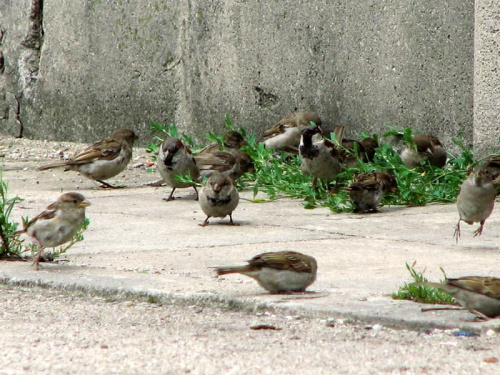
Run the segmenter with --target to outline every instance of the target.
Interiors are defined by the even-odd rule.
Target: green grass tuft
[[[412,283],[406,283],[398,289],[399,290],[390,296],[394,299],[402,299],[415,301],[420,303],[437,304],[445,304],[455,305],[457,304],[453,298],[448,294],[436,288],[425,286],[418,286],[412,285],[413,282],[428,282],[428,279],[424,277],[425,269],[421,272],[420,272],[415,269],[416,261],[411,266],[406,262],[406,267],[413,279]]]

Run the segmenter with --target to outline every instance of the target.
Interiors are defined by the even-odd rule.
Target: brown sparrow
[[[401,159],[406,166],[411,169],[419,166],[421,161],[428,161],[430,165],[441,168],[446,164],[447,158],[447,151],[437,138],[429,134],[423,133],[412,136],[416,146],[416,150],[409,143],[401,152]]]
[[[314,122],[319,128],[321,125],[321,120],[317,113],[313,112],[295,112],[286,117],[281,119],[277,124],[264,132],[264,145],[269,148],[273,148],[277,150],[289,150],[296,151],[300,141],[302,130],[312,124],[309,123]]]
[[[215,171],[214,171],[208,179],[201,193],[199,201],[200,207],[207,216],[207,217],[203,224],[199,224],[203,227],[209,225],[209,218],[212,217],[223,218],[229,215],[230,219],[229,225],[234,225],[232,217],[232,213],[236,208],[239,202],[239,194],[232,179],[225,174]]]
[[[385,171],[374,171],[376,172],[363,173],[356,176],[350,186],[346,188],[349,192],[350,197],[354,207],[354,212],[367,212],[371,211],[376,212],[382,198],[385,193],[394,193],[398,192],[397,182],[395,176],[389,172]]]
[[[313,136],[320,133],[321,130],[316,126],[307,126],[302,132],[302,134],[299,149],[299,154],[302,158],[301,165],[301,169],[304,174],[310,174],[313,178],[313,186],[317,186],[317,180],[320,179],[329,182],[333,181],[341,171],[342,169],[341,161],[342,153],[334,144],[327,140],[323,139],[318,142],[313,142]]]
[[[500,155],[492,155],[488,160],[485,165],[485,168],[492,174],[493,182],[496,188],[500,188]]]
[[[222,275],[234,273],[239,273],[255,279],[261,287],[272,293],[302,292],[315,281],[317,272],[317,261],[312,257],[298,252],[290,251],[283,251],[279,252],[268,252],[257,255],[248,261],[249,265],[232,267],[220,267],[216,268],[217,275]]]
[[[475,221],[480,223],[479,227],[474,233],[474,237],[482,234],[485,221],[492,213],[496,196],[496,190],[493,184],[491,173],[486,169],[479,167],[475,167],[466,180],[462,183],[456,204],[460,217],[455,229],[454,236],[457,242],[460,236],[460,221],[464,221],[471,226]]]
[[[110,188],[115,187],[103,181],[119,174],[125,169],[132,157],[132,149],[134,141],[138,139],[137,135],[131,130],[127,129],[115,131],[109,138],[93,144],[77,155],[66,161],[58,162],[40,167],[39,170],[43,170],[61,167],[65,167],[66,170],[73,170],[78,172],[88,178],[99,182],[103,187]]]
[[[196,186],[193,184],[178,181],[175,176],[180,175],[189,175],[193,181],[198,180],[200,173],[199,169],[193,156],[190,149],[178,138],[167,138],[163,143],[159,150],[157,161],[157,167],[159,172],[166,184],[173,188],[168,198],[163,199],[168,202],[175,199],[173,195],[176,188],[182,188],[193,187],[196,194],[196,200],[198,200],[198,192]]]
[[[213,171],[225,172],[234,180],[236,180],[246,173],[252,171],[254,167],[252,158],[245,152],[241,150],[241,147],[248,145],[240,133],[236,131],[230,131],[225,134],[223,144],[213,143],[202,149],[195,158],[200,170],[202,176],[209,177]]]
[[[337,126],[334,131],[337,136],[337,139],[340,143],[342,147],[339,151],[340,153],[340,159],[345,167],[354,167],[358,165],[358,158],[364,162],[373,162],[376,150],[379,146],[377,141],[369,136],[360,142],[356,140],[343,138],[344,131],[344,126]],[[355,149],[357,149],[357,159]]]
[[[82,226],[85,218],[85,208],[91,204],[81,194],[72,192],[63,194],[59,197],[57,201],[49,205],[45,210],[25,224],[24,229],[15,233],[17,235],[24,233],[28,234],[36,243],[38,247],[38,252],[34,261],[35,269],[38,270],[42,252],[45,247],[55,247],[70,241]]]
[[[472,313],[484,319],[492,318],[500,316],[500,279],[492,277],[470,276],[466,277],[446,279],[444,283],[422,282],[412,284],[418,286],[428,286],[437,288],[451,295],[463,307]]]

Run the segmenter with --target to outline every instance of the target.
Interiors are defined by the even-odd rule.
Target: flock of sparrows
[[[211,217],[222,218],[229,216],[229,224],[234,225],[232,214],[239,202],[239,195],[234,182],[245,173],[253,169],[252,159],[243,149],[247,143],[238,131],[230,131],[225,135],[224,144],[211,144],[194,156],[191,151],[179,138],[168,137],[160,147],[157,159],[157,168],[165,183],[173,189],[165,201],[174,200],[175,189],[193,187],[201,208],[207,217],[201,226],[207,226]],[[378,144],[372,137],[359,141],[343,138],[344,127],[335,127],[335,134],[338,144],[323,138],[321,118],[314,112],[296,112],[284,118],[265,132],[263,141],[266,147],[298,153],[302,159],[301,170],[313,177],[313,186],[319,180],[333,182],[344,168],[355,165],[360,159],[366,162],[372,161]],[[317,262],[313,257],[293,251],[283,251],[260,254],[249,260],[247,266],[215,268],[218,275],[238,273],[254,278],[265,289],[272,293],[293,292],[302,292],[316,280]],[[79,193],[64,193],[45,210],[26,224],[17,234],[25,233],[32,237],[38,248],[34,263],[37,270],[44,247],[58,246],[70,240],[80,229],[85,217],[85,208],[91,204]],[[131,159],[134,141],[138,138],[132,130],[125,129],[114,132],[109,138],[91,145],[82,152],[68,160],[42,166],[40,170],[62,167],[78,172],[108,188],[114,187],[104,181],[115,176],[124,170]],[[481,235],[486,220],[492,212],[496,195],[496,186],[494,182],[500,180],[500,156],[490,159],[485,165],[475,168],[461,186],[457,201],[459,218],[454,235],[457,241],[460,236],[460,220],[470,224],[481,223],[474,235]],[[488,277],[464,277],[457,279],[446,279],[445,284],[425,283],[427,285],[439,288],[450,294],[462,305],[470,311],[482,318],[500,316],[500,279]],[[384,194],[397,192],[398,188],[395,176],[386,170],[358,174],[347,188],[356,212],[376,211]],[[413,138],[414,144],[405,146],[400,152],[401,159],[408,168],[422,167],[426,162],[436,167],[443,167],[448,159],[446,149],[437,138],[429,134],[415,134]],[[198,194],[196,183],[202,176],[208,177],[202,191]],[[190,176],[189,181],[178,179],[177,175]]]

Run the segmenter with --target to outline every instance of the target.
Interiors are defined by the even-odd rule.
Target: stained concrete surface
[[[408,301],[394,301],[389,295],[405,282],[411,281],[404,264],[416,262],[419,269],[426,269],[427,278],[434,280],[443,278],[439,267],[443,267],[449,276],[480,275],[498,275],[496,266],[500,256],[500,214],[498,206],[487,221],[482,237],[473,238],[473,228],[463,224],[461,241],[456,244],[452,236],[458,216],[454,205],[431,205],[423,207],[383,207],[379,214],[335,214],[324,208],[305,210],[300,201],[285,198],[266,203],[251,203],[251,191],[241,191],[242,199],[233,216],[238,226],[223,225],[227,220],[211,219],[211,224],[204,228],[198,226],[205,218],[190,188],[177,190],[178,199],[168,203],[162,200],[169,192],[169,188],[143,186],[158,178],[142,169],[130,167],[116,179],[127,188],[114,190],[96,189],[96,184],[72,172],[35,170],[43,162],[6,159],[3,178],[8,181],[10,192],[26,199],[13,211],[13,217],[20,221],[21,216],[33,216],[58,197],[61,192],[78,190],[93,203],[86,211],[91,222],[84,241],[77,243],[58,264],[43,264],[40,271],[34,271],[28,262],[0,262],[0,277],[5,282],[46,285],[58,288],[90,290],[105,294],[155,295],[159,298],[238,306],[244,309],[252,309],[256,306],[291,310],[314,315],[333,315],[403,327],[465,327],[476,331],[499,325],[495,319],[484,323],[471,323],[472,314],[462,311],[443,311],[422,314],[420,310],[422,306]],[[251,279],[236,275],[215,278],[212,266],[240,264],[262,251],[296,250],[315,256],[319,264],[318,280],[309,288],[317,294],[294,296],[268,295]],[[134,163],[147,160],[148,155],[137,149]]]

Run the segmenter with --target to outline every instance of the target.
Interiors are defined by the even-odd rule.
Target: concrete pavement
[[[40,172],[36,170],[41,161],[9,160],[8,156],[4,162],[3,179],[8,181],[10,194],[26,198],[16,208],[13,214],[18,221],[21,216],[34,216],[65,191],[79,191],[93,203],[87,210],[90,225],[83,242],[78,243],[62,258],[67,261],[51,264],[43,263],[40,271],[35,271],[28,262],[0,262],[0,279],[5,283],[45,285],[62,289],[80,289],[105,294],[126,294],[130,297],[152,295],[162,300],[193,304],[219,305],[248,310],[261,309],[285,309],[301,315],[355,319],[362,322],[399,327],[418,328],[436,327],[447,328],[459,327],[475,331],[500,327],[498,319],[481,323],[471,322],[473,316],[465,311],[420,312],[422,305],[407,301],[395,301],[389,297],[401,284],[412,281],[404,264],[416,261],[419,269],[426,268],[426,276],[432,280],[442,279],[439,267],[445,268],[448,276],[489,275],[500,277],[498,266],[500,255],[500,209],[498,205],[486,223],[483,236],[473,238],[474,227],[463,225],[460,243],[456,245],[452,236],[458,216],[454,205],[431,205],[423,207],[383,207],[379,214],[335,214],[324,208],[308,210],[302,208],[299,200],[282,199],[267,203],[251,203],[251,191],[241,191],[242,200],[232,216],[239,226],[222,225],[229,219],[211,219],[209,227],[199,227],[205,217],[194,198],[192,189],[177,190],[175,196],[181,198],[168,203],[161,200],[171,191],[166,187],[158,188],[143,186],[144,182],[156,180],[159,176],[131,166],[118,178],[125,189],[109,190],[96,189],[96,184],[74,173],[57,170]],[[216,278],[210,267],[240,263],[263,251],[296,250],[314,256],[319,262],[318,280],[308,289],[317,293],[300,295],[269,295],[251,279],[237,275]],[[146,160],[148,156],[140,152],[134,163]]]

